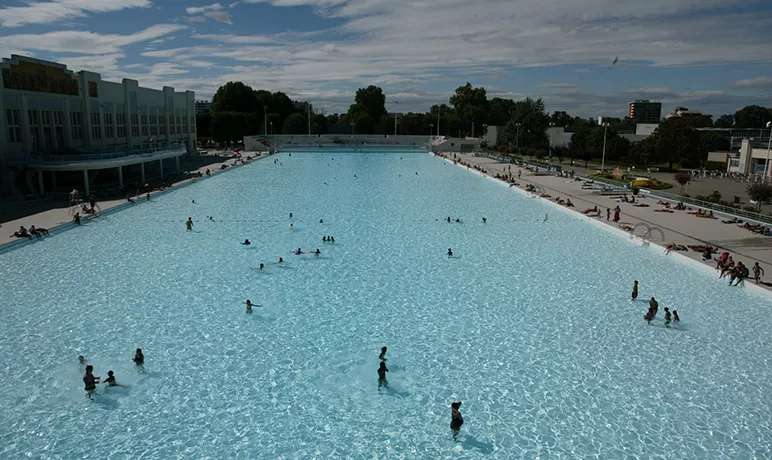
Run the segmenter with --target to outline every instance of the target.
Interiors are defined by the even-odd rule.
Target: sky
[[[100,71],[104,80],[137,79],[141,86],[196,91],[196,99],[211,99],[218,87],[229,81],[241,81],[257,89],[286,92],[293,100],[311,101],[315,108],[331,113],[345,112],[353,101],[356,89],[372,84],[383,87],[389,112],[427,111],[432,104],[446,103],[457,87],[468,83],[486,88],[489,97],[542,97],[549,111],[563,110],[572,115],[622,117],[627,114],[627,103],[638,98],[662,101],[664,115],[678,105],[718,116],[754,104],[772,107],[772,0],[244,0],[219,3],[195,0],[3,0],[0,6],[0,57],[18,54],[66,64],[72,70]]]

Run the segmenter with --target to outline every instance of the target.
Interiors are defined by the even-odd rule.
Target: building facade
[[[180,171],[180,156],[197,153],[196,143],[195,99],[193,91],[177,92],[169,86],[159,90],[140,87],[136,80],[123,79],[121,83],[103,81],[98,73],[86,71],[72,72],[65,65],[14,55],[10,59],[4,58],[0,65],[0,194],[12,193],[18,196],[33,194],[43,196],[46,190],[56,191],[56,178],[67,179],[68,172],[81,171],[86,192],[97,177],[88,171],[109,169],[114,172],[100,175],[100,179],[113,177],[119,187],[124,188],[124,173],[135,174],[144,181],[148,169],[154,167],[162,177],[170,160],[174,160],[174,169]]]
[[[196,113],[209,113],[211,110],[211,105],[212,105],[211,101],[205,100],[200,100],[195,102],[195,107]]]
[[[647,100],[636,100],[628,104],[628,117],[632,119],[637,123],[659,123],[661,116],[661,110],[662,106],[661,102],[655,102]]]
[[[0,62],[2,77],[0,95],[0,147],[2,154],[9,158],[31,154],[60,152],[87,153],[160,147],[183,143],[189,152],[196,152],[195,94],[191,91],[177,92],[169,86],[159,90],[140,87],[135,80],[125,79],[120,83],[102,81],[100,74],[86,71],[74,72],[59,64],[15,55]]]

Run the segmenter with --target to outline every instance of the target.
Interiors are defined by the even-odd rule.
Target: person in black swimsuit
[[[83,377],[83,380],[88,397],[91,398],[96,390],[96,384],[100,383],[100,377],[94,376],[93,373],[93,365],[87,365],[85,369],[85,373]]]
[[[382,347],[381,352],[379,356],[379,359],[382,361],[386,361],[387,359],[385,356],[387,351],[387,347],[383,346],[385,347]]]
[[[453,402],[451,405],[452,413],[452,417],[450,426],[453,433],[453,438],[455,442],[460,429],[464,422],[463,417],[460,411],[460,407],[463,403],[459,401],[460,402]]]
[[[451,248],[449,248],[447,254],[448,258],[453,257],[453,253]]]
[[[388,388],[388,382],[386,379],[386,372],[389,372],[385,362],[381,361],[380,365],[377,372],[379,377],[378,380],[378,391],[380,391],[382,386]]]

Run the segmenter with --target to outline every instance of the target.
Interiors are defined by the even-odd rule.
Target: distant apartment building
[[[204,100],[200,100],[195,102],[195,107],[196,113],[207,113],[211,111],[211,101]]]
[[[632,119],[637,123],[659,123],[661,116],[661,110],[662,106],[661,102],[654,102],[647,100],[636,100],[628,104],[628,117]]]

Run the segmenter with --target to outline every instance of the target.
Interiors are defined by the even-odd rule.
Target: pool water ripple
[[[642,248],[571,213],[424,153],[281,153],[281,165],[265,160],[213,177],[43,241],[0,255],[2,385],[0,391],[5,423],[0,426],[0,457],[85,458],[365,458],[748,458],[768,456],[772,438],[770,298],[752,289],[729,288],[712,273],[651,248]],[[85,398],[76,355],[85,354],[101,376],[110,368],[127,388],[101,388],[93,402]],[[683,323],[665,330],[660,317],[649,327],[642,319],[650,296],[679,311]],[[457,444],[451,440],[449,403],[461,399],[465,422]],[[389,389],[377,390],[378,350],[388,345]],[[130,360],[136,346],[145,349],[146,369],[139,371]],[[629,301],[632,280],[641,280],[641,301]],[[247,298],[264,306],[246,316],[242,302]],[[290,254],[296,248],[322,250],[322,257]],[[188,215],[195,220],[194,232],[184,231]],[[334,235],[337,243],[322,243],[325,235]]]

